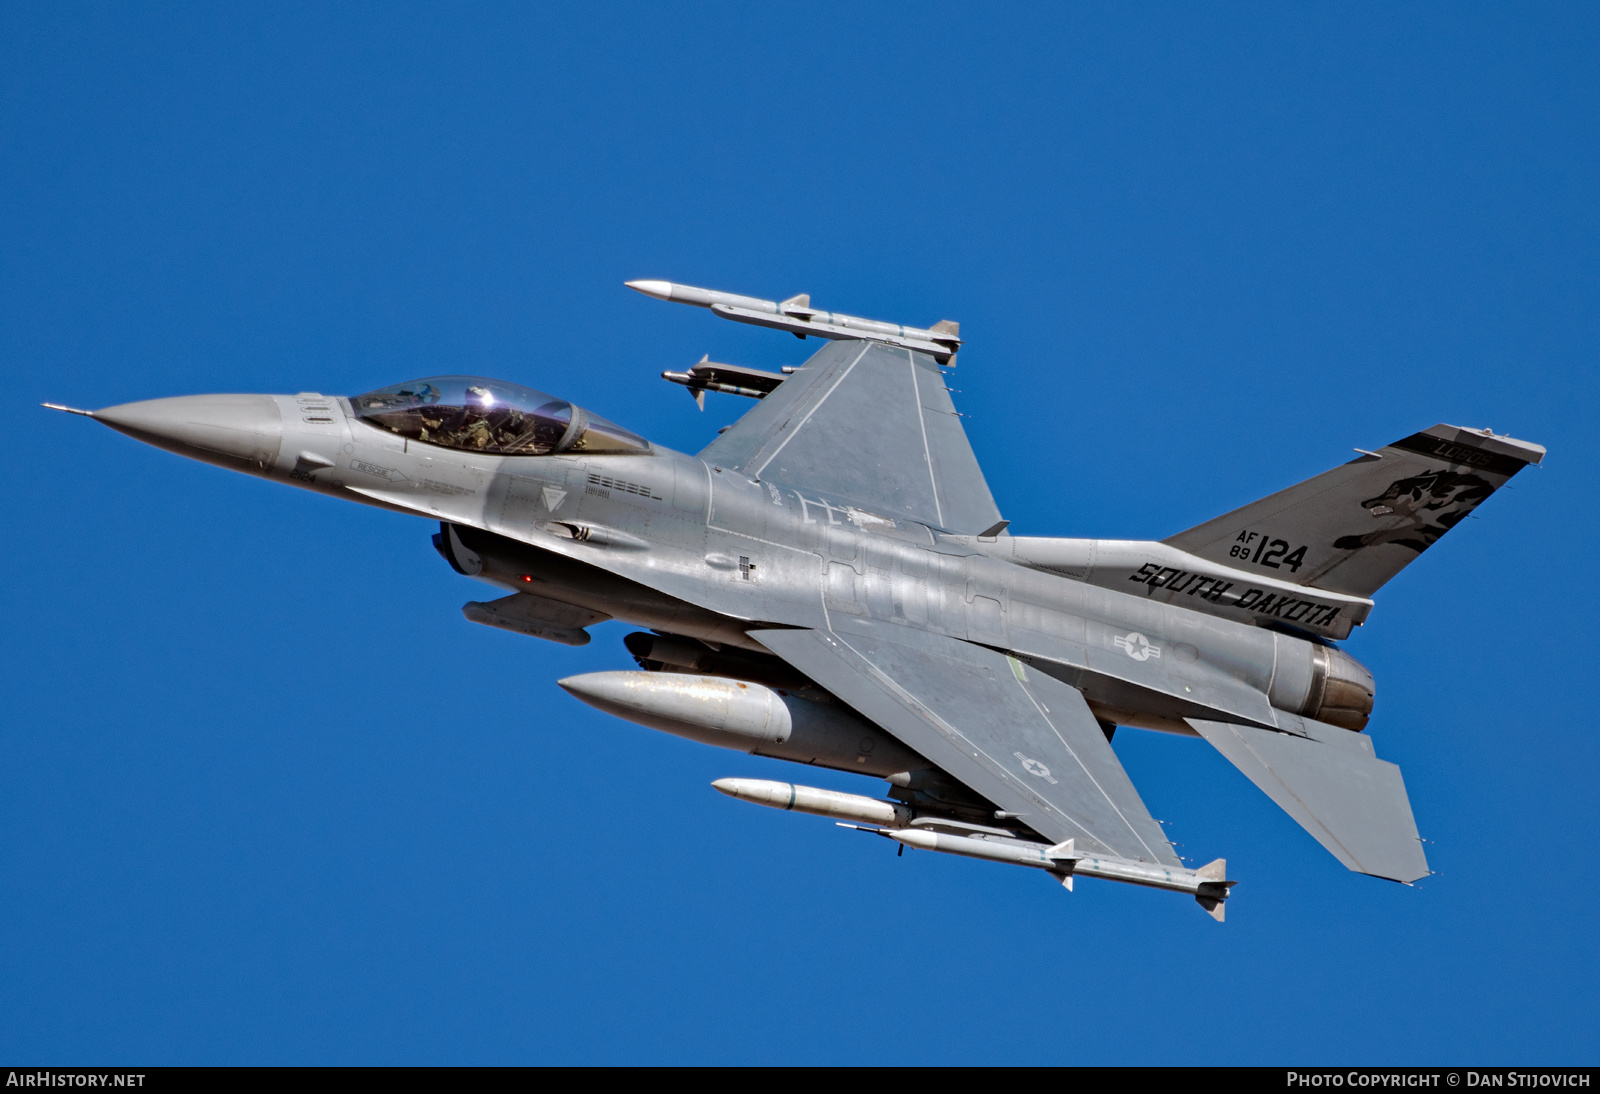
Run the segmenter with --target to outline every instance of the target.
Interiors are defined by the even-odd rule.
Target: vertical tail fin
[[[1546,450],[1541,446],[1479,430],[1439,424],[1362,456],[1348,463],[1164,540],[1167,544],[1213,562],[1299,584],[1362,597],[1370,596],[1525,466],[1541,462]]]

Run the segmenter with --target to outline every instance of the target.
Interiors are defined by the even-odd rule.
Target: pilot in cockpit
[[[519,385],[467,377],[437,377],[374,391],[350,400],[358,416],[371,424],[415,440],[439,446],[493,454],[536,455],[576,452],[596,454],[647,454],[651,446],[641,438],[567,402]]]

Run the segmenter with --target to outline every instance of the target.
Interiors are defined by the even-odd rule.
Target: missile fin
[[[1075,838],[1052,846],[1045,852],[1048,857],[1054,860],[1064,860],[1075,861],[1081,857],[1075,850]]]

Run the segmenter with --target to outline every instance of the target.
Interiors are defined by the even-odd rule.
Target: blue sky
[[[12,5],[0,9],[0,362],[10,394],[0,664],[0,1057],[43,1063],[829,1062],[834,1063],[1593,1063],[1598,1048],[1595,659],[1595,484],[1581,468],[1595,432],[1600,15],[1586,5],[543,5]],[[1376,748],[1402,766],[1436,874],[1411,889],[1349,874],[1203,743],[1125,729],[1117,750],[1186,855],[1227,858],[1239,884],[1224,927],[1174,895],[1085,881],[1070,895],[1030,872],[924,854],[720,797],[707,784],[721,775],[791,778],[782,764],[714,750],[603,717],[555,688],[557,676],[630,665],[615,623],[578,651],[467,624],[458,606],[485,593],[436,557],[426,524],[192,464],[35,403],[93,406],[208,390],[351,393],[430,373],[483,373],[554,391],[668,446],[695,451],[749,404],[714,394],[705,413],[656,375],[704,355],[769,368],[801,362],[811,345],[628,293],[633,277],[665,278],[909,323],[958,318],[968,342],[953,386],[1002,510],[1018,533],[1160,538],[1440,420],[1544,442],[1552,453],[1388,586],[1348,649],[1377,674]],[[819,772],[816,784],[871,793],[878,784]]]

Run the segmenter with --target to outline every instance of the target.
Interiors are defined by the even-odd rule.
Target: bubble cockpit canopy
[[[356,415],[374,425],[413,440],[445,447],[501,455],[592,454],[647,454],[651,447],[644,439],[566,401],[538,391],[507,382],[464,376],[441,376],[395,385],[350,398]]]

